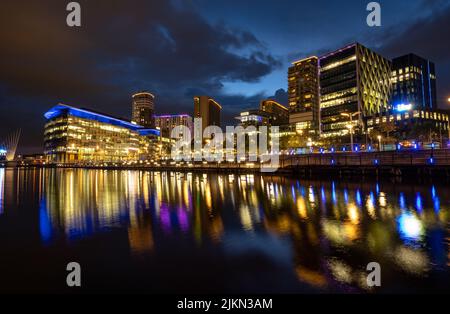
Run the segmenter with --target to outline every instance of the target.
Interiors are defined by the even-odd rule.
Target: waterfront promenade
[[[280,155],[277,173],[300,173],[306,175],[323,174],[352,175],[412,175],[429,175],[450,177],[450,149],[430,149],[428,150],[415,150],[360,152],[330,152],[306,154]],[[8,167],[28,167],[32,166],[45,167],[78,168],[107,169],[137,169],[157,171],[198,172],[229,172],[248,173],[261,171],[261,164],[256,162],[214,162],[210,163],[202,162],[178,162],[168,161],[152,164],[144,161],[133,163],[76,164],[23,164],[16,162],[2,165]]]

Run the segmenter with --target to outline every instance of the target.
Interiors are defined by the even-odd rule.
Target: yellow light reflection
[[[395,260],[398,266],[400,266],[404,271],[418,275],[423,275],[429,271],[429,260],[427,256],[424,252],[401,246],[403,247],[396,248],[395,255]]]
[[[248,231],[253,230],[253,224],[251,216],[249,207],[245,205],[244,205],[240,207],[239,213],[241,221],[241,223],[244,229]]]
[[[355,203],[350,203],[347,208],[348,212],[348,216],[350,220],[353,224],[358,224],[359,222],[360,217],[359,216],[359,210]]]
[[[4,168],[0,168],[0,214],[2,214],[4,210],[4,186],[5,174],[5,170]]]
[[[303,197],[299,197],[298,199],[297,197],[297,208],[299,215],[302,219],[306,219],[308,218],[305,201]]]
[[[302,281],[317,287],[324,288],[327,284],[327,282],[325,276],[318,272],[301,266],[297,266],[296,269],[296,273],[299,279]]]

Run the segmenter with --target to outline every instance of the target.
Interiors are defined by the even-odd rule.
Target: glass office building
[[[393,59],[392,64],[392,77],[393,91],[392,100],[394,109],[425,110],[437,110],[436,91],[436,80],[435,67],[434,63],[429,61],[414,54],[407,54]]]
[[[159,131],[154,129],[149,129],[126,120],[90,110],[59,104],[45,113],[46,122],[44,133],[44,149],[48,162],[68,163],[125,162],[146,159],[157,151]]]
[[[352,122],[355,129],[363,130],[363,118],[387,111],[389,107],[391,92],[390,78],[391,74],[391,65],[390,61],[358,43],[356,43],[322,56],[319,61],[320,67],[320,99],[322,130],[322,136],[341,136],[349,133],[349,118],[341,113],[351,114],[360,113]]]

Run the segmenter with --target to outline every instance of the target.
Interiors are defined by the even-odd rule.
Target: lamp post
[[[381,135],[378,135],[377,138],[378,138],[379,146],[379,150],[380,152],[382,147],[381,146],[381,137],[382,139]]]
[[[354,125],[350,124],[348,125],[347,126],[348,130],[349,128],[350,136],[351,149],[352,153],[354,151],[353,136],[353,126]]]
[[[312,153],[312,149],[313,143],[311,138],[308,138],[307,145],[309,147],[310,151],[310,153]]]
[[[350,131],[351,149],[352,153],[354,151],[353,138],[353,116],[359,115],[362,112],[358,111],[357,112],[351,113],[341,113],[342,117],[343,116],[349,117],[350,124],[346,127],[348,127]]]

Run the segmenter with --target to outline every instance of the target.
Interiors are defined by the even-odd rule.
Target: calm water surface
[[[0,168],[0,292],[74,292],[65,286],[67,262],[78,261],[82,268],[82,291],[205,293],[238,293],[403,292],[450,291],[449,225],[450,187],[447,183],[360,182],[356,180],[312,181],[290,177],[246,175],[185,174],[136,171],[46,169],[13,170]],[[366,265],[373,261],[380,263],[382,270],[382,288],[368,289],[366,282]]]

